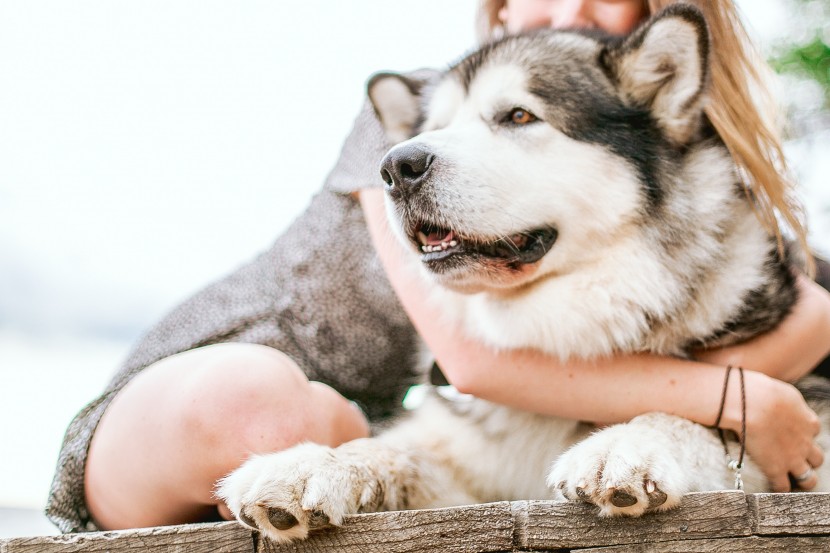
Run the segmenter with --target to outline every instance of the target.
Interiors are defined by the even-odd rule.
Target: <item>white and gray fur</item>
[[[730,156],[703,113],[708,75],[708,35],[702,15],[692,7],[674,4],[623,40],[555,30],[508,37],[470,54],[426,88],[391,73],[370,80],[370,98],[394,143],[382,165],[392,225],[434,286],[431,298],[472,336],[496,348],[535,348],[564,360],[645,351],[684,356],[693,348],[733,344],[777,326],[797,299],[792,270],[779,256],[776,243],[759,223]],[[678,417],[654,413],[590,434],[590,425],[517,411],[466,396],[449,401],[432,393],[421,408],[378,437],[351,442],[334,449],[308,443],[280,453],[254,457],[222,481],[218,493],[242,522],[279,541],[303,538],[316,528],[339,524],[345,514],[380,510],[420,508],[490,501],[563,496],[596,504],[601,515],[636,515],[673,507],[686,492],[730,488],[733,480],[713,431]],[[419,231],[454,237],[456,244],[425,251]],[[743,474],[748,491],[765,490],[766,482],[750,462]],[[539,118],[525,125],[512,122],[511,115],[517,107]]]

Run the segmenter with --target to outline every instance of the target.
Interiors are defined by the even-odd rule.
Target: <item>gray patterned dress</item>
[[[383,132],[371,106],[367,103],[357,120],[326,183],[307,209],[267,251],[220,281],[203,290],[171,312],[142,338],[102,395],[86,406],[72,421],[66,433],[46,509],[47,517],[64,532],[96,530],[85,504],[83,481],[86,457],[91,438],[106,407],[127,382],[150,364],[179,352],[220,342],[242,342],[268,345],[289,355],[311,379],[326,383],[360,405],[373,423],[386,418],[397,409],[407,388],[418,378],[414,367],[417,354],[417,336],[395,296],[370,243],[361,208],[349,192],[382,184],[377,167],[387,147]]]

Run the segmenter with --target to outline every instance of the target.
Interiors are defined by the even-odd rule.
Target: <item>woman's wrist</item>
[[[732,368],[727,385],[723,392],[724,408],[718,427],[740,434],[747,424],[750,413],[750,405],[765,405],[776,397],[781,391],[776,388],[785,384],[759,372],[743,370],[743,392],[741,378],[737,368]],[[724,368],[724,381],[728,369]]]
[[[745,394],[743,399],[737,372],[733,369],[728,385],[723,415],[719,427],[728,430],[739,433],[744,425],[749,429],[757,422],[777,412],[784,412],[786,406],[803,401],[797,389],[792,385],[759,372],[744,370]]]

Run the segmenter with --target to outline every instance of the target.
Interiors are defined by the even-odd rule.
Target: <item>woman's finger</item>
[[[818,484],[817,472],[810,466],[806,464],[800,471],[799,471],[792,474],[792,478],[794,486],[802,490],[809,490],[814,488]]]
[[[823,450],[814,443],[811,448],[811,450],[807,457],[807,461],[813,468],[817,468],[823,465],[824,459],[824,454]]]
[[[791,491],[791,483],[790,479],[787,474],[782,476],[774,478],[770,480],[770,485],[773,492],[780,493],[785,493]]]

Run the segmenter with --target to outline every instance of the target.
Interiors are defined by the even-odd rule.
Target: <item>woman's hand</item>
[[[824,459],[823,453],[813,440],[820,430],[817,416],[807,405],[799,391],[788,382],[796,381],[807,374],[830,353],[830,293],[803,275],[798,275],[799,299],[790,315],[776,328],[743,344],[712,350],[695,352],[697,359],[711,364],[739,366],[753,370],[745,372],[747,380],[747,419],[746,442],[747,450],[769,480],[773,491],[782,492],[791,491],[791,477],[807,475],[805,480],[794,480],[799,489],[810,490],[817,485],[817,476],[810,470],[821,465]],[[727,428],[740,432],[740,412],[734,411],[741,406],[738,389],[733,380],[730,386],[731,421]]]
[[[773,330],[742,344],[718,349],[694,352],[698,360],[717,365],[728,365],[739,366],[790,382],[794,382],[811,371],[830,353],[830,294],[820,286],[803,275],[799,275],[797,282],[800,297],[789,316]]]
[[[797,482],[798,489],[809,490],[817,485],[817,477],[811,469],[819,467],[824,462],[824,454],[814,440],[820,429],[819,419],[815,413],[806,403],[800,392],[793,385],[750,371],[745,371],[746,385],[746,442],[747,452],[768,478],[773,491],[786,492],[791,490],[790,476],[808,475],[807,479]],[[740,433],[741,415],[740,392],[737,378],[731,378],[730,382],[727,409],[728,420],[724,421],[724,427]]]

